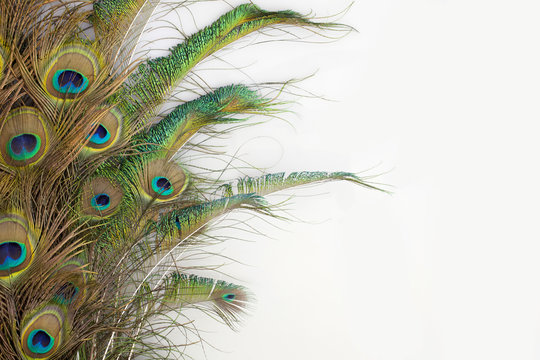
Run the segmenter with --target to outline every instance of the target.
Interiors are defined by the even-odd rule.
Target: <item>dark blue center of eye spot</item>
[[[36,147],[38,142],[36,136],[32,134],[22,134],[13,138],[10,145],[12,150],[14,154],[19,155],[25,151],[31,153]]]
[[[54,338],[49,335],[45,330],[37,329],[31,332],[29,336],[27,344],[30,350],[35,353],[40,354],[44,354],[48,352],[53,348],[54,344]]]
[[[96,202],[98,205],[99,206],[105,206],[109,204],[110,200],[109,196],[104,194],[97,196]]]
[[[25,260],[26,256],[26,248],[22,245],[16,242],[5,242],[0,244],[0,270],[6,270],[17,266],[21,264]]]
[[[64,70],[59,74],[58,78],[58,82],[61,87],[72,86],[78,88],[79,88],[83,85],[84,81],[84,79],[83,75],[75,71],[69,70]]]
[[[157,183],[157,186],[161,189],[166,190],[170,189],[172,185],[171,184],[169,180],[166,178],[162,177],[158,179],[156,183]]]
[[[30,133],[22,133],[11,138],[7,144],[7,151],[10,157],[15,160],[20,161],[25,161],[30,159],[36,155],[39,151],[41,147],[41,141],[40,137],[34,134]]]
[[[90,138],[90,142],[100,145],[105,143],[109,140],[111,136],[108,130],[101,124],[96,128],[96,129],[94,133]]]
[[[91,203],[92,207],[93,207],[98,210],[103,210],[107,209],[110,205],[110,198],[108,194],[103,193],[97,195],[92,198]]]
[[[223,299],[228,302],[230,302],[234,300],[235,300],[236,296],[235,294],[229,293],[231,294],[227,294],[223,295]]]
[[[50,336],[44,331],[40,330],[35,333],[35,334],[32,339],[32,344],[35,345],[39,344],[44,347],[47,347],[50,343],[51,339]]]
[[[53,81],[53,86],[58,92],[63,93],[69,93],[74,94],[79,93],[85,90],[89,83],[88,79],[82,74],[74,70],[67,69],[63,69],[58,71],[54,74]]]
[[[96,130],[94,134],[95,135],[96,135],[100,138],[104,138],[107,134],[108,132],[103,125],[100,124]]]
[[[159,176],[152,179],[152,187],[153,191],[154,191],[160,195],[165,196],[171,195],[174,191],[173,187],[170,181],[165,177]]]

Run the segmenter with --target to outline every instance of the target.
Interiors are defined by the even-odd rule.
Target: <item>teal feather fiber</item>
[[[202,61],[249,34],[275,28],[305,28],[317,34],[348,29],[344,25],[319,21],[292,11],[266,11],[251,3],[235,7],[201,30],[176,42],[166,55],[154,58],[134,54],[135,45],[162,1],[138,0],[51,1],[25,0],[5,0],[0,3],[0,173],[0,352],[2,360],[35,359],[102,360],[146,358],[164,359],[189,357],[184,346],[166,338],[171,329],[189,332],[193,320],[177,321],[197,310],[235,328],[252,298],[245,287],[196,273],[200,270],[213,270],[210,265],[193,265],[182,256],[193,251],[204,253],[203,247],[223,240],[210,234],[219,230],[220,221],[240,211],[262,218],[281,218],[279,206],[268,201],[266,195],[300,186],[339,180],[378,190],[368,179],[349,172],[302,172],[265,174],[251,166],[259,175],[232,180],[223,176],[226,171],[241,170],[230,162],[240,156],[228,156],[210,142],[221,140],[223,135],[251,124],[251,117],[274,117],[286,103],[252,85],[231,84],[211,89],[199,86],[197,97],[186,102],[172,95]],[[226,165],[218,169],[197,165],[193,158],[222,159]],[[187,2],[166,3],[166,8],[187,6]],[[274,92],[283,93],[287,83],[278,85]]]

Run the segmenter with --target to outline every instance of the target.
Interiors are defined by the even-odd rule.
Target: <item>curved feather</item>
[[[186,75],[194,66],[205,58],[238,39],[266,27],[277,25],[284,25],[307,26],[318,28],[332,28],[336,24],[316,23],[297,13],[290,11],[271,12],[262,10],[254,4],[245,4],[237,7],[224,15],[211,25],[190,37],[184,42],[171,49],[171,55],[150,60],[140,65],[137,70],[128,80],[128,85],[117,96],[121,103],[121,108],[126,114],[131,115],[154,108],[162,102],[167,95]]]
[[[155,231],[158,235],[164,239],[161,246],[168,248],[175,246],[185,241],[194,234],[202,230],[208,223],[233,210],[238,209],[246,209],[270,215],[270,211],[267,202],[261,197],[254,194],[246,194],[229,197],[225,197],[211,201],[168,212],[160,216],[159,220],[154,222],[150,222],[150,231]]]
[[[140,154],[152,154],[163,149],[170,156],[176,153],[187,141],[193,135],[203,127],[211,125],[237,122],[242,120],[234,117],[243,114],[260,114],[270,112],[269,101],[261,97],[254,91],[242,85],[230,85],[216,90],[195,100],[180,105],[156,124],[151,127],[145,132],[134,139],[141,144],[138,148]]]

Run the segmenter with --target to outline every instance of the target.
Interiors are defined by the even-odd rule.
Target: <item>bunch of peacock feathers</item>
[[[61,1],[45,0],[1,0],[0,5],[0,325],[0,359],[131,359],[142,354],[156,358],[171,358],[173,352],[161,356],[154,352],[151,339],[157,336],[151,320],[169,312],[195,307],[219,316],[226,324],[234,324],[245,307],[248,296],[244,287],[191,274],[186,267],[169,260],[176,252],[200,245],[202,236],[213,221],[238,208],[272,216],[272,209],[262,196],[299,185],[341,179],[372,187],[352,173],[304,172],[247,177],[223,184],[193,172],[178,151],[189,148],[193,135],[220,126],[241,123],[254,114],[270,115],[275,111],[274,102],[248,86],[237,84],[218,88],[191,101],[173,101],[170,95],[197,64],[238,39],[268,27],[297,26],[319,31],[338,29],[338,24],[316,22],[292,11],[265,11],[251,3],[236,7],[174,47],[163,58],[135,58],[134,51],[149,18],[160,1],[127,0]],[[172,101],[175,108],[165,112],[161,106]],[[171,320],[170,326],[183,326]]]

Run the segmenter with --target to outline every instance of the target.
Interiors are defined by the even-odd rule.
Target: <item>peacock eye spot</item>
[[[104,195],[99,195],[96,200],[96,202],[99,206],[103,206],[108,205],[110,201],[108,196],[103,194]]]
[[[40,344],[44,346],[48,346],[51,341],[51,339],[49,335],[45,332],[41,330],[38,330],[35,334],[32,339],[32,344],[35,345]]]
[[[59,301],[65,304],[70,304],[76,297],[79,291],[79,288],[72,283],[71,282],[67,282],[61,286],[57,293],[57,297]]]
[[[36,155],[39,150],[41,145],[39,137],[34,134],[28,133],[24,133],[12,137],[8,143],[8,152],[14,160],[26,160],[31,158]]]
[[[24,245],[16,242],[5,242],[0,245],[0,270],[7,270],[18,266],[24,261],[26,257],[26,253]]]
[[[91,205],[97,210],[103,210],[107,209],[110,205],[110,198],[108,194],[103,193],[94,196],[91,201]]]
[[[223,295],[223,299],[228,302],[231,302],[235,300],[236,296],[235,294],[231,293]]]
[[[174,190],[172,184],[168,178],[160,176],[157,177],[154,177],[153,181],[152,179],[152,188],[155,192],[160,194],[161,195],[168,195],[172,194]]]
[[[79,73],[75,71],[69,70],[65,70],[60,73],[59,78],[59,82],[60,86],[73,86],[78,87],[82,86],[82,85],[84,81],[84,77]]]
[[[87,88],[89,82],[87,78],[82,74],[74,70],[65,69],[59,70],[54,74],[53,85],[56,90],[61,93],[67,93],[74,94],[79,93],[83,91]]]
[[[101,124],[96,128],[96,129],[93,134],[90,138],[90,142],[100,145],[103,144],[109,140],[111,136],[109,132],[106,128],[106,127]]]
[[[167,178],[161,177],[157,180],[157,186],[161,189],[166,190],[170,189],[172,185],[171,185],[170,181]]]
[[[32,331],[28,339],[28,345],[31,351],[35,353],[42,354],[46,353],[51,350],[54,345],[54,338],[45,331],[40,329]]]

